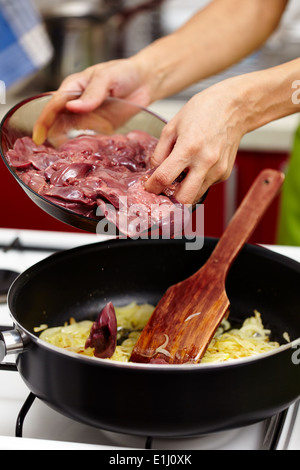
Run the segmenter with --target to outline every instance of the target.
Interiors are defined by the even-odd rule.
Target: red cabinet
[[[238,153],[234,169],[228,181],[216,185],[211,188],[204,204],[204,232],[205,236],[221,236],[229,220],[240,203],[257,175],[260,171],[266,168],[272,168],[284,171],[290,154],[283,152],[264,152],[240,150]],[[280,196],[279,194],[268,209],[249,241],[253,243],[272,244],[276,243],[276,236],[278,219],[280,202]]]
[[[82,232],[53,218],[37,206],[26,194],[19,184],[10,173],[2,159],[0,159],[0,227],[5,228],[11,228],[35,230],[73,231]]]

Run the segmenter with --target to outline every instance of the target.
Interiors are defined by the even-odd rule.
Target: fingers
[[[38,145],[42,144],[46,139],[50,129],[53,125],[57,117],[62,110],[67,109],[70,111],[78,113],[86,113],[94,110],[101,104],[108,94],[109,83],[108,79],[100,81],[95,67],[91,67],[80,73],[71,75],[64,80],[58,90],[54,93],[52,98],[43,110],[36,122],[33,131],[33,140]]]
[[[88,113],[96,110],[109,95],[120,97],[126,97],[137,92],[137,101],[140,101],[140,95],[145,102],[147,99],[139,88],[141,85],[139,75],[133,63],[125,59],[121,60],[100,64],[90,67],[79,73],[71,75],[64,80],[59,88],[50,101],[45,107],[38,119],[33,130],[33,139],[36,144],[42,144],[45,140],[59,113],[65,109],[74,113]]]
[[[187,134],[183,137],[181,134],[177,136],[175,126],[171,133],[170,128],[163,132],[152,159],[152,164],[157,167],[154,172],[144,185],[147,191],[157,194],[161,193],[170,186],[183,171],[187,174],[176,189],[175,196],[180,203],[189,205],[197,203],[210,186],[218,182],[226,180],[230,175],[237,151],[239,145],[230,145],[226,142],[218,142],[217,139],[213,139],[214,144],[208,144],[199,134],[195,137]]]
[[[182,154],[180,150],[178,152],[178,144],[175,139],[175,134],[169,131],[168,127],[166,126],[157,145],[154,153],[151,159],[151,165],[154,167],[158,167],[147,181],[145,187],[148,191],[157,194],[162,193],[164,189],[171,185],[178,176],[186,169],[188,162],[185,158],[182,158]]]
[[[189,170],[182,182],[179,185],[175,195],[176,198],[180,203],[190,205],[195,203],[200,200],[201,196],[205,193],[208,188],[205,178],[204,172],[199,173],[194,170]]]
[[[80,95],[73,99],[66,101],[66,107],[69,111],[79,113],[85,113],[90,112],[96,109],[105,99],[109,94],[109,83],[107,79],[106,80],[97,76],[97,73],[93,72],[89,80],[84,80],[81,77],[81,81],[76,83],[77,87],[80,86],[81,90]],[[72,80],[69,76],[69,80],[62,84],[58,91],[64,92],[67,91],[72,91],[72,86],[74,87],[74,83],[72,84]]]
[[[187,156],[183,158],[175,154],[178,151],[173,151],[160,165],[146,182],[145,189],[156,194],[161,194],[166,188],[171,186],[178,176],[184,171],[186,175],[182,181],[177,187],[175,194],[176,198],[180,203],[190,205],[198,201],[203,194],[205,193],[209,186],[206,180],[206,171],[205,166],[197,168],[193,167]]]
[[[186,175],[182,181],[178,184],[174,195],[178,202],[183,204],[190,205],[197,203],[210,186],[227,178],[230,173],[229,171],[221,175],[221,172],[217,164],[213,165],[212,167],[208,168],[204,158],[201,160],[201,152],[200,151],[197,160],[200,163],[197,165],[193,165],[193,159],[191,159],[190,165],[187,166],[187,157],[183,160],[177,159],[173,152],[168,156],[154,172],[145,184],[145,189],[156,194],[161,194],[166,188],[170,186],[183,171],[185,171]],[[201,166],[201,161],[204,163]]]
[[[68,100],[73,99],[76,94],[67,93],[63,93],[55,92],[52,97],[48,104],[45,106],[35,124],[33,130],[33,141],[38,145],[43,144],[47,137],[49,129],[51,128],[55,121],[56,117],[62,109],[64,109],[66,104]]]
[[[190,140],[194,143],[194,139],[187,139],[179,131],[176,124],[176,120],[169,122],[164,128],[151,160],[151,165],[157,168],[145,184],[145,188],[150,192],[157,194],[162,193],[165,189],[171,185],[182,172],[187,173],[184,179],[178,186],[176,192],[176,199],[183,204],[192,204],[202,196],[201,191],[206,192],[202,187],[204,182],[207,166],[204,159],[201,164],[199,164],[201,153],[201,143],[191,145]]]
[[[176,143],[177,136],[176,129],[173,129],[171,121],[163,128],[159,141],[156,146],[155,150],[151,159],[151,166],[156,167],[160,165],[171,153]]]

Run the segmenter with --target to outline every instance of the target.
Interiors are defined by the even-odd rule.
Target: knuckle
[[[164,138],[169,139],[173,137],[175,130],[175,125],[174,125],[171,120],[170,122],[166,124],[163,128],[161,132],[161,136]]]
[[[78,75],[77,73],[73,73],[75,74],[70,75],[64,79],[63,80],[60,85],[59,90],[63,91],[68,88],[68,87],[71,83],[71,86],[76,80],[77,82]]]
[[[160,167],[155,171],[154,175],[155,179],[160,186],[165,187],[169,185],[170,183],[170,178],[167,172]]]
[[[217,153],[211,153],[206,157],[207,165],[210,167],[212,167],[216,165],[219,167],[220,163],[219,161],[219,157]]]
[[[223,174],[221,181],[225,181],[230,177],[231,171],[228,167],[225,172]]]
[[[226,180],[227,180],[230,175],[230,170],[227,165],[225,161],[224,163],[219,163],[214,169],[212,174],[215,182],[222,182]]]
[[[186,205],[192,204],[194,199],[195,198],[191,195],[187,194],[184,194],[180,196],[180,200],[181,204]]]
[[[223,179],[227,173],[227,166],[226,162],[220,162],[217,166],[216,170],[216,174],[219,179],[223,180]]]
[[[200,154],[201,154],[201,143],[195,143],[189,142],[185,144],[185,154],[191,156],[189,157],[194,157]]]
[[[160,157],[158,156],[160,155],[154,154],[151,157],[151,167],[158,167],[160,165],[161,161]]]
[[[190,156],[191,157],[196,158],[206,153],[205,150],[205,144],[204,140],[201,135],[196,136],[187,134],[181,138],[180,141],[182,148],[184,148],[184,152],[185,154]]]

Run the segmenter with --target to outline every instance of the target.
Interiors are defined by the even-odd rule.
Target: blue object
[[[33,73],[41,68],[48,63],[52,56],[52,47],[39,12],[31,0],[0,0],[0,79],[5,85],[8,88],[19,80]]]

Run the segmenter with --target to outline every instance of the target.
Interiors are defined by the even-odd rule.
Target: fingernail
[[[47,130],[45,126],[43,125],[39,125],[33,130],[33,134],[32,139],[36,145],[42,145],[46,139],[47,137]]]
[[[149,192],[156,194],[160,194],[160,193],[162,190],[162,188],[156,184],[151,181],[151,178],[145,182],[145,189]]]
[[[72,100],[67,102],[65,106],[67,109],[71,110],[76,109],[81,106],[82,102],[82,100],[78,100],[80,99],[76,100]]]

